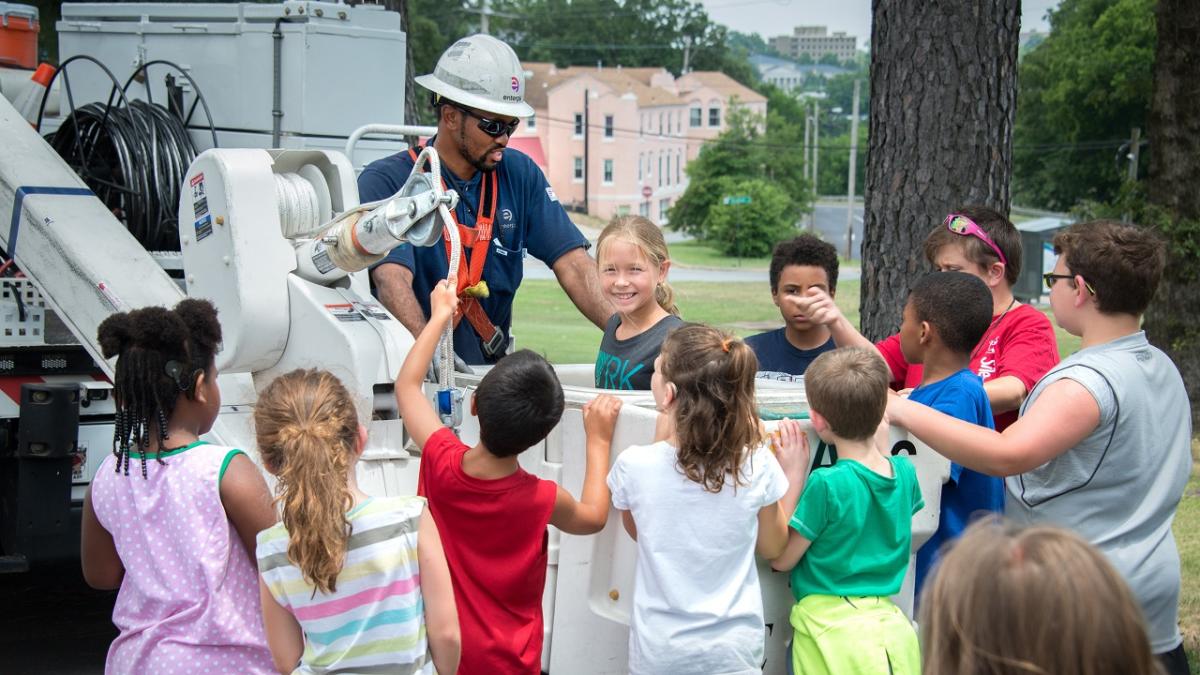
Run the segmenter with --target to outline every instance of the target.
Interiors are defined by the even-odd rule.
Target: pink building
[[[687,188],[686,163],[697,155],[701,144],[722,132],[731,99],[765,116],[767,99],[719,72],[690,73],[678,79],[662,68],[601,68],[579,67],[558,68],[548,63],[527,63],[526,101],[535,109],[535,116],[514,135],[510,145],[528,153],[544,156],[543,169],[560,200],[568,207],[584,208],[591,214],[606,219],[619,214],[637,213],[665,225],[669,208]]]

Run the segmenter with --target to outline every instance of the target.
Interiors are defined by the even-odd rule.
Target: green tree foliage
[[[722,71],[746,85],[755,82],[754,70],[746,60],[744,51],[730,48],[728,28],[711,21],[701,3],[683,0],[498,0],[492,4],[499,17],[493,20],[494,32],[508,41],[523,60],[555,62],[558,66],[603,64],[607,66],[646,67],[662,66],[678,74],[683,69],[686,52],[689,69]]]
[[[1081,200],[1108,201],[1115,197],[1125,168],[1114,165],[1117,149],[1133,127],[1144,127],[1150,100],[1156,37],[1153,0],[1066,0],[1050,14],[1051,33],[1020,62],[1018,104],[1014,140],[1014,202],[1024,205],[1065,211]]]
[[[847,195],[850,148],[850,137],[848,132],[844,135],[820,139],[820,157],[818,165],[818,194],[823,195],[835,195],[842,196]],[[860,122],[858,137],[855,194],[861,197],[864,193],[867,147],[867,124]]]
[[[761,178],[739,179],[724,176],[717,183],[722,192],[721,197],[734,197],[749,198],[750,202],[725,204],[721,199],[709,211],[705,225],[707,240],[717,246],[725,255],[755,257],[768,255],[776,242],[795,235],[795,217],[791,198],[778,186]]]
[[[701,239],[711,239],[722,246],[734,242],[726,230],[712,231],[711,227],[728,225],[727,221],[709,219],[724,196],[731,196],[740,184],[749,180],[763,181],[775,188],[787,200],[782,222],[765,223],[741,236],[741,245],[750,246],[748,237],[766,233],[771,236],[780,231],[790,232],[797,220],[810,209],[811,188],[803,173],[803,111],[795,99],[768,85],[763,87],[768,96],[768,117],[764,126],[762,118],[737,105],[729,111],[727,129],[718,138],[702,147],[699,157],[688,164],[689,187],[672,208],[669,217],[672,228],[687,232]],[[763,198],[774,207],[773,197],[769,194]],[[777,238],[760,244],[769,248]],[[757,249],[746,248],[742,254]]]

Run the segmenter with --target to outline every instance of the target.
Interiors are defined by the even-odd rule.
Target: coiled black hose
[[[181,120],[161,106],[134,99],[125,106],[110,106],[100,103],[92,103],[76,108],[53,135],[51,144],[147,250],[179,250],[177,211],[182,183],[188,168],[196,155],[196,150]]]

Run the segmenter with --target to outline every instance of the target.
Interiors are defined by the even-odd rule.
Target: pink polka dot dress
[[[130,461],[129,475],[114,472],[116,458],[110,455],[98,470],[91,486],[92,505],[99,523],[111,534],[125,571],[113,613],[113,621],[120,633],[108,650],[105,673],[165,675],[203,673],[275,673],[263,628],[256,567],[226,514],[219,495],[219,481],[229,460],[241,450],[201,442],[162,454],[166,465],[147,459],[148,479],[143,479],[137,456]]]

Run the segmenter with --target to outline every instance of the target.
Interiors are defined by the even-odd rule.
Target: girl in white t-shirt
[[[755,553],[771,559],[782,552],[787,540],[787,516],[779,502],[791,488],[779,462],[789,468],[804,462],[798,439],[779,449],[779,461],[767,449],[755,406],[754,385],[758,362],[751,349],[738,338],[703,324],[686,324],[670,332],[656,361],[651,389],[665,423],[657,444],[629,447],[619,455],[608,477],[614,507],[620,510],[626,531],[639,543],[629,651],[630,673],[725,674],[761,673],[766,635]]]

